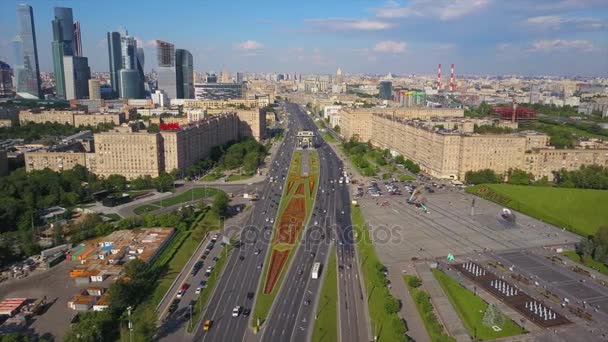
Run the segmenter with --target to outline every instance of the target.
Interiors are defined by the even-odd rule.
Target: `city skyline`
[[[126,26],[149,57],[154,56],[156,39],[168,41],[193,53],[194,70],[243,70],[254,72],[334,73],[339,65],[345,73],[360,73],[433,74],[437,63],[456,64],[456,74],[582,75],[589,76],[605,76],[608,72],[608,4],[602,1],[519,1],[507,3],[489,0],[432,1],[420,0],[382,3],[367,1],[329,6],[314,1],[287,7],[272,3],[262,6],[243,2],[236,12],[217,3],[184,2],[179,6],[164,8],[161,14],[153,4],[121,3],[120,10],[110,13],[116,2],[112,0],[101,4],[31,1],[26,3],[34,7],[40,71],[52,71],[52,31],[53,7],[71,7],[77,15],[81,24],[83,49],[93,72],[108,72],[106,33]],[[1,3],[0,32],[0,59],[13,63],[10,52],[10,42],[17,33],[16,5],[22,1]],[[146,71],[157,68],[157,63],[146,63]],[[189,22],[197,25],[182,25]]]

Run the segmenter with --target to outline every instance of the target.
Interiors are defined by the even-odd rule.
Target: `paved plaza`
[[[416,259],[432,259],[446,256],[450,253],[459,256],[477,253],[487,250],[500,251],[574,243],[580,240],[578,236],[525,215],[518,213],[515,223],[508,222],[500,216],[502,207],[496,204],[452,188],[438,190],[432,194],[425,194],[428,213],[413,205],[406,203],[407,196],[394,196],[386,195],[376,198],[365,195],[359,201],[381,259],[388,265],[402,263]],[[475,201],[473,211],[471,205]]]

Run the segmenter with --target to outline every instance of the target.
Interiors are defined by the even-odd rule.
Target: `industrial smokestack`
[[[451,68],[450,85],[450,91],[453,92],[455,87],[454,86],[454,64],[451,64]]]
[[[438,72],[437,85],[437,89],[440,90],[441,88],[441,64],[438,64]]]

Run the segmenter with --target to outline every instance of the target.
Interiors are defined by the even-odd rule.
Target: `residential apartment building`
[[[149,133],[145,131],[135,131],[129,126],[119,126],[107,132],[94,134],[94,152],[90,153],[80,152],[25,152],[26,171],[49,168],[55,171],[65,170],[73,167],[78,164],[86,167],[92,172],[100,176],[105,177],[114,174],[119,174],[131,179],[147,175],[155,178],[162,173],[174,170],[182,171],[209,156],[213,147],[237,140],[243,136],[251,136],[260,129],[257,121],[265,123],[265,118],[252,119],[254,114],[245,115],[243,120],[235,111],[211,116],[197,122],[165,128],[157,133]],[[247,120],[256,127],[249,127]],[[259,134],[263,135],[263,129]]]
[[[269,104],[268,103],[267,99],[239,99],[217,100],[194,100],[190,99],[188,100],[184,100],[183,104],[184,108],[236,108],[239,106],[243,106],[249,108],[261,108]]]
[[[95,144],[95,168],[88,167],[92,172],[100,176],[106,177],[113,174],[119,174],[131,179],[147,175],[153,177],[157,177],[164,169],[163,146],[160,134],[156,133],[152,134],[145,132],[132,132],[129,127],[121,127],[112,131],[95,134],[94,138]]]
[[[29,122],[38,123],[44,123],[48,122],[66,124],[74,126],[96,126],[101,123],[114,123],[115,125],[119,125],[125,121],[125,114],[121,112],[115,113],[93,113],[89,114],[84,111],[76,110],[46,110],[42,111],[38,110],[25,110],[19,112],[19,120],[21,124],[25,124]]]
[[[584,165],[594,164],[608,166],[608,149],[582,149],[560,150],[553,149],[548,146],[549,139],[547,135],[531,131],[508,134],[473,134],[473,125],[485,123],[487,120],[480,119],[436,118],[424,121],[401,118],[386,114],[372,114],[371,142],[374,146],[387,149],[419,164],[423,171],[434,177],[446,179],[464,179],[466,172],[490,169],[499,174],[504,174],[512,169],[520,169],[530,172],[537,178],[546,177],[551,180],[553,176],[552,172],[560,169],[575,170]]]
[[[399,118],[412,119],[427,120],[434,117],[464,117],[464,109],[410,108],[342,108],[340,118],[341,135],[347,139],[349,139],[354,136],[358,137],[359,141],[368,142],[372,137],[372,117],[374,113],[387,114]]]

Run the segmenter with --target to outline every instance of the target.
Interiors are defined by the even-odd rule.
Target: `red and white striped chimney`
[[[440,90],[441,88],[441,64],[438,64],[438,72],[437,85],[437,89]]]
[[[450,86],[450,91],[453,92],[455,87],[454,86],[454,64],[451,64],[451,69]]]

